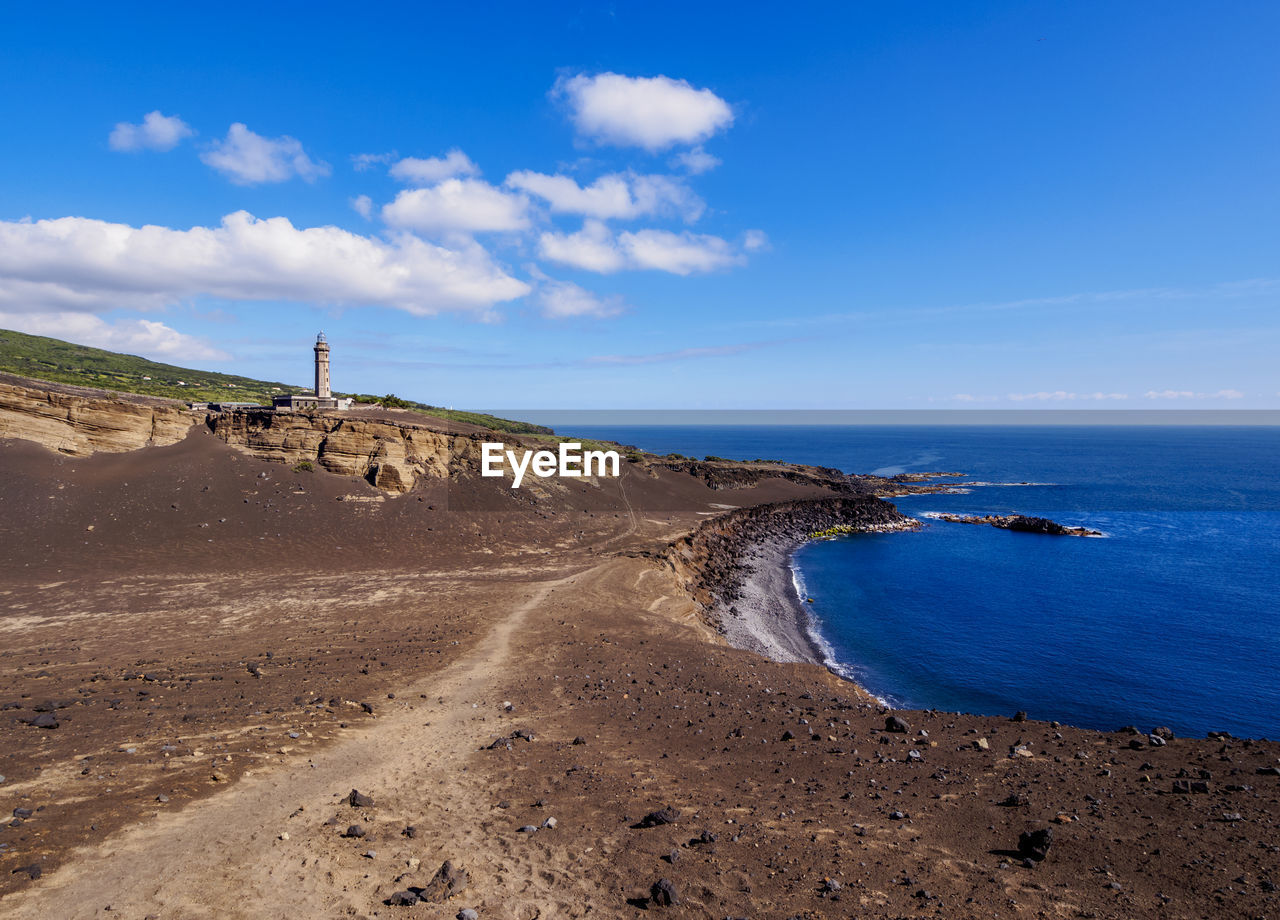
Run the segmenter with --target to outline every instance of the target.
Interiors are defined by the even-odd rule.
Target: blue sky
[[[25,5],[0,11],[0,325],[190,365],[306,384],[313,336],[323,328],[332,343],[335,389],[400,395],[454,407],[599,408],[1280,408],[1280,155],[1280,70],[1274,61],[1280,10],[1274,3],[938,3],[898,4],[495,4],[480,12],[417,5],[235,4]]]

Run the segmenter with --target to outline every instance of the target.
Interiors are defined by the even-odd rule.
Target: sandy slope
[[[0,706],[0,807],[32,809],[30,817],[0,829],[0,915],[18,917],[452,917],[465,906],[487,917],[640,916],[651,884],[665,876],[680,890],[674,917],[1250,917],[1280,914],[1280,777],[1257,772],[1280,764],[1280,745],[1222,739],[1151,744],[1142,736],[945,713],[903,713],[909,732],[885,732],[885,712],[827,671],[729,648],[705,625],[671,569],[649,554],[725,507],[806,494],[795,482],[713,492],[680,477],[630,477],[620,489],[568,492],[547,503],[474,513],[448,510],[425,491],[382,503],[365,484],[327,476],[301,477],[241,456],[198,432],[182,445],[70,462],[25,445],[0,445],[0,533],[7,550],[0,605]],[[467,867],[471,885],[450,904],[389,907],[391,893],[426,881],[445,858]],[[1053,827],[1049,859],[1030,869],[1012,852],[1022,831]],[[62,723],[53,731],[24,724],[47,700]],[[640,818],[664,806],[679,811],[674,823],[640,828]],[[341,804],[353,786],[374,797],[372,809]],[[1173,793],[1184,777],[1207,784],[1205,793]],[[489,747],[519,728],[534,739]],[[370,829],[361,840],[341,836],[355,822]],[[522,834],[553,816],[557,827]]]

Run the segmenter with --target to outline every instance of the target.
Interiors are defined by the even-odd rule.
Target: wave
[[[805,633],[821,657],[823,666],[839,676],[859,686],[875,699],[878,704],[891,708],[898,708],[890,698],[876,694],[869,690],[857,670],[839,659],[834,648],[819,629],[817,618],[810,609],[807,600],[809,595],[805,587],[803,577],[793,560],[788,560],[787,564],[798,603],[804,612]]]

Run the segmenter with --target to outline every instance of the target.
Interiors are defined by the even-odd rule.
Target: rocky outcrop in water
[[[1007,530],[1058,536],[1102,536],[1101,532],[1082,527],[1064,525],[1047,518],[1022,515],[983,515],[964,515],[949,513],[935,513],[928,516],[936,519],[955,523],[974,524],[983,524]]]
[[[126,452],[150,446],[163,446],[181,441],[202,417],[175,402],[156,399],[115,397],[96,391],[66,386],[48,385],[40,386],[28,385],[19,378],[0,379],[0,438],[13,438],[31,441],[63,454],[85,456],[98,452]]]

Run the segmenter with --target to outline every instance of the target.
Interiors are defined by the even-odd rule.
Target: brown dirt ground
[[[486,492],[487,483],[454,483],[387,500],[363,482],[251,460],[198,429],[182,445],[70,460],[25,443],[0,443],[0,775],[0,808],[33,811],[0,828],[0,916],[19,918],[451,917],[468,906],[484,917],[639,917],[645,909],[688,917],[1260,917],[1280,915],[1280,778],[1256,772],[1280,762],[1276,743],[1176,739],[1163,747],[1130,748],[1133,736],[938,712],[903,712],[910,734],[884,733],[884,713],[849,684],[815,666],[776,664],[721,644],[664,564],[644,556],[724,507],[817,493],[787,482],[714,493],[684,476],[631,474],[599,490],[584,485],[534,502]],[[470,885],[446,904],[385,905],[392,892],[425,884],[444,858],[466,867]],[[1055,832],[1048,859],[1030,870],[1012,852],[1022,831],[1048,826]],[[660,876],[676,884],[682,903],[664,909],[643,900]],[[1209,773],[1207,794],[1173,794],[1176,775]],[[674,824],[632,827],[660,807],[679,809]],[[40,708],[57,714],[53,731],[25,724]],[[369,809],[343,804],[352,787],[373,796]],[[534,736],[490,749],[518,728]],[[367,827],[362,839],[341,836],[353,822]]]

